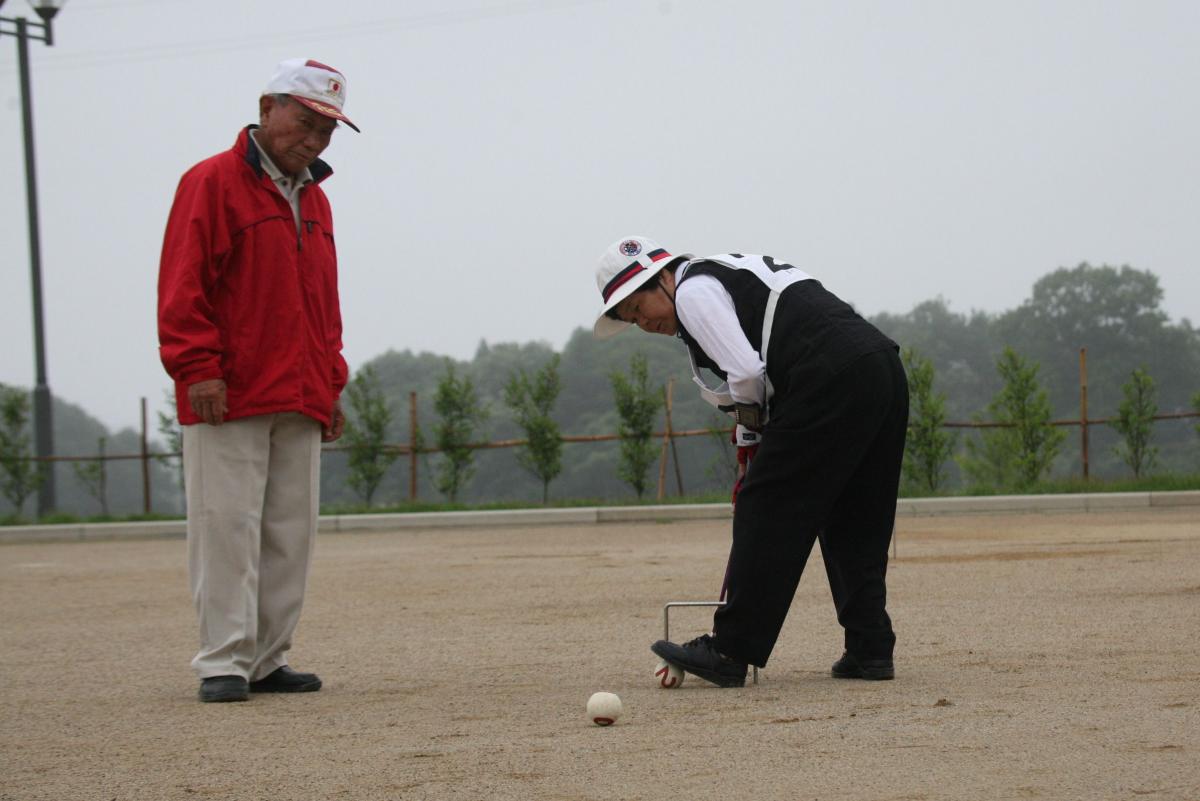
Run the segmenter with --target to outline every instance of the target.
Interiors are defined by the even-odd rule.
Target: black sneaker
[[[711,636],[706,634],[682,645],[675,644],[665,640],[656,641],[650,648],[659,657],[692,674],[721,687],[744,687],[748,664],[735,661],[719,653]]]
[[[280,667],[265,677],[249,684],[249,691],[256,693],[299,693],[320,691],[322,684],[321,680],[316,674],[296,671],[285,665]]]
[[[844,652],[842,656],[831,668],[831,674],[833,678],[845,679],[890,680],[894,679],[894,667],[892,659],[858,659],[848,652]]]
[[[249,700],[249,687],[246,679],[236,675],[222,675],[203,679],[198,694],[200,702],[237,702]]]

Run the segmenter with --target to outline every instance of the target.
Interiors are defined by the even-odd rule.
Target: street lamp
[[[29,69],[28,40],[33,39],[52,46],[53,40],[51,21],[67,0],[30,0],[30,4],[43,22],[32,22],[23,17],[9,18],[0,16],[0,35],[16,36],[18,44],[19,76],[22,98],[22,108],[32,287],[36,381],[34,392],[34,421],[36,454],[41,460],[53,455],[52,415],[51,394],[47,383],[44,339],[40,252],[30,78]],[[38,513],[41,517],[55,508],[54,472],[52,463],[41,461],[39,466],[42,477],[38,497]],[[0,0],[1,7],[6,0]]]

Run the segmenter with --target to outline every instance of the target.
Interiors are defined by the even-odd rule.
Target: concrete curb
[[[425,528],[494,527],[514,526],[665,522],[691,520],[731,519],[731,507],[725,503],[613,507],[594,507],[388,514],[329,515],[319,518],[319,532],[324,534]],[[1200,506],[1200,491],[1152,492],[900,499],[897,510],[897,517],[949,515],[1086,512],[1090,513],[1162,507]],[[184,520],[120,523],[91,523],[0,527],[0,544],[183,538],[187,532]]]

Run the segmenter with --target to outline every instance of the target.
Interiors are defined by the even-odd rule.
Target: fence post
[[[417,445],[418,441],[417,424],[417,395],[415,391],[410,391],[410,477],[409,500],[414,503],[417,498],[418,477],[417,472]]]
[[[666,419],[661,450],[657,492],[657,501],[663,501],[665,493],[665,486],[666,466],[668,455],[668,445],[671,439],[670,434],[669,411],[670,406],[671,382],[670,381],[664,389],[664,396],[666,415]]]
[[[147,428],[147,400],[144,396],[140,398],[141,414],[141,459],[143,486],[143,512],[148,515],[151,511],[150,482]]]
[[[1086,347],[1080,347],[1080,418],[1082,471],[1084,482],[1089,479],[1089,455],[1087,397],[1088,391]]]
[[[104,516],[108,516],[109,512],[107,497],[107,468],[106,447],[107,437],[99,437],[98,442],[99,464],[100,468],[99,475],[99,490],[101,507],[101,511]]]

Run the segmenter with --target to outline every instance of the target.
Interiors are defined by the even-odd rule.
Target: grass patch
[[[1177,474],[1173,475],[1154,475],[1140,478],[1102,480],[1096,479],[1084,480],[1078,477],[1042,481],[1031,487],[1023,488],[970,487],[953,495],[968,496],[989,496],[1019,494],[1026,495],[1137,492],[1160,492],[1200,490],[1200,474]]]
[[[28,519],[15,515],[0,517],[0,526],[31,525],[55,525],[93,523],[116,523],[178,520],[185,519],[181,515],[162,513],[115,515],[79,515],[67,512],[55,512],[36,519]]]

